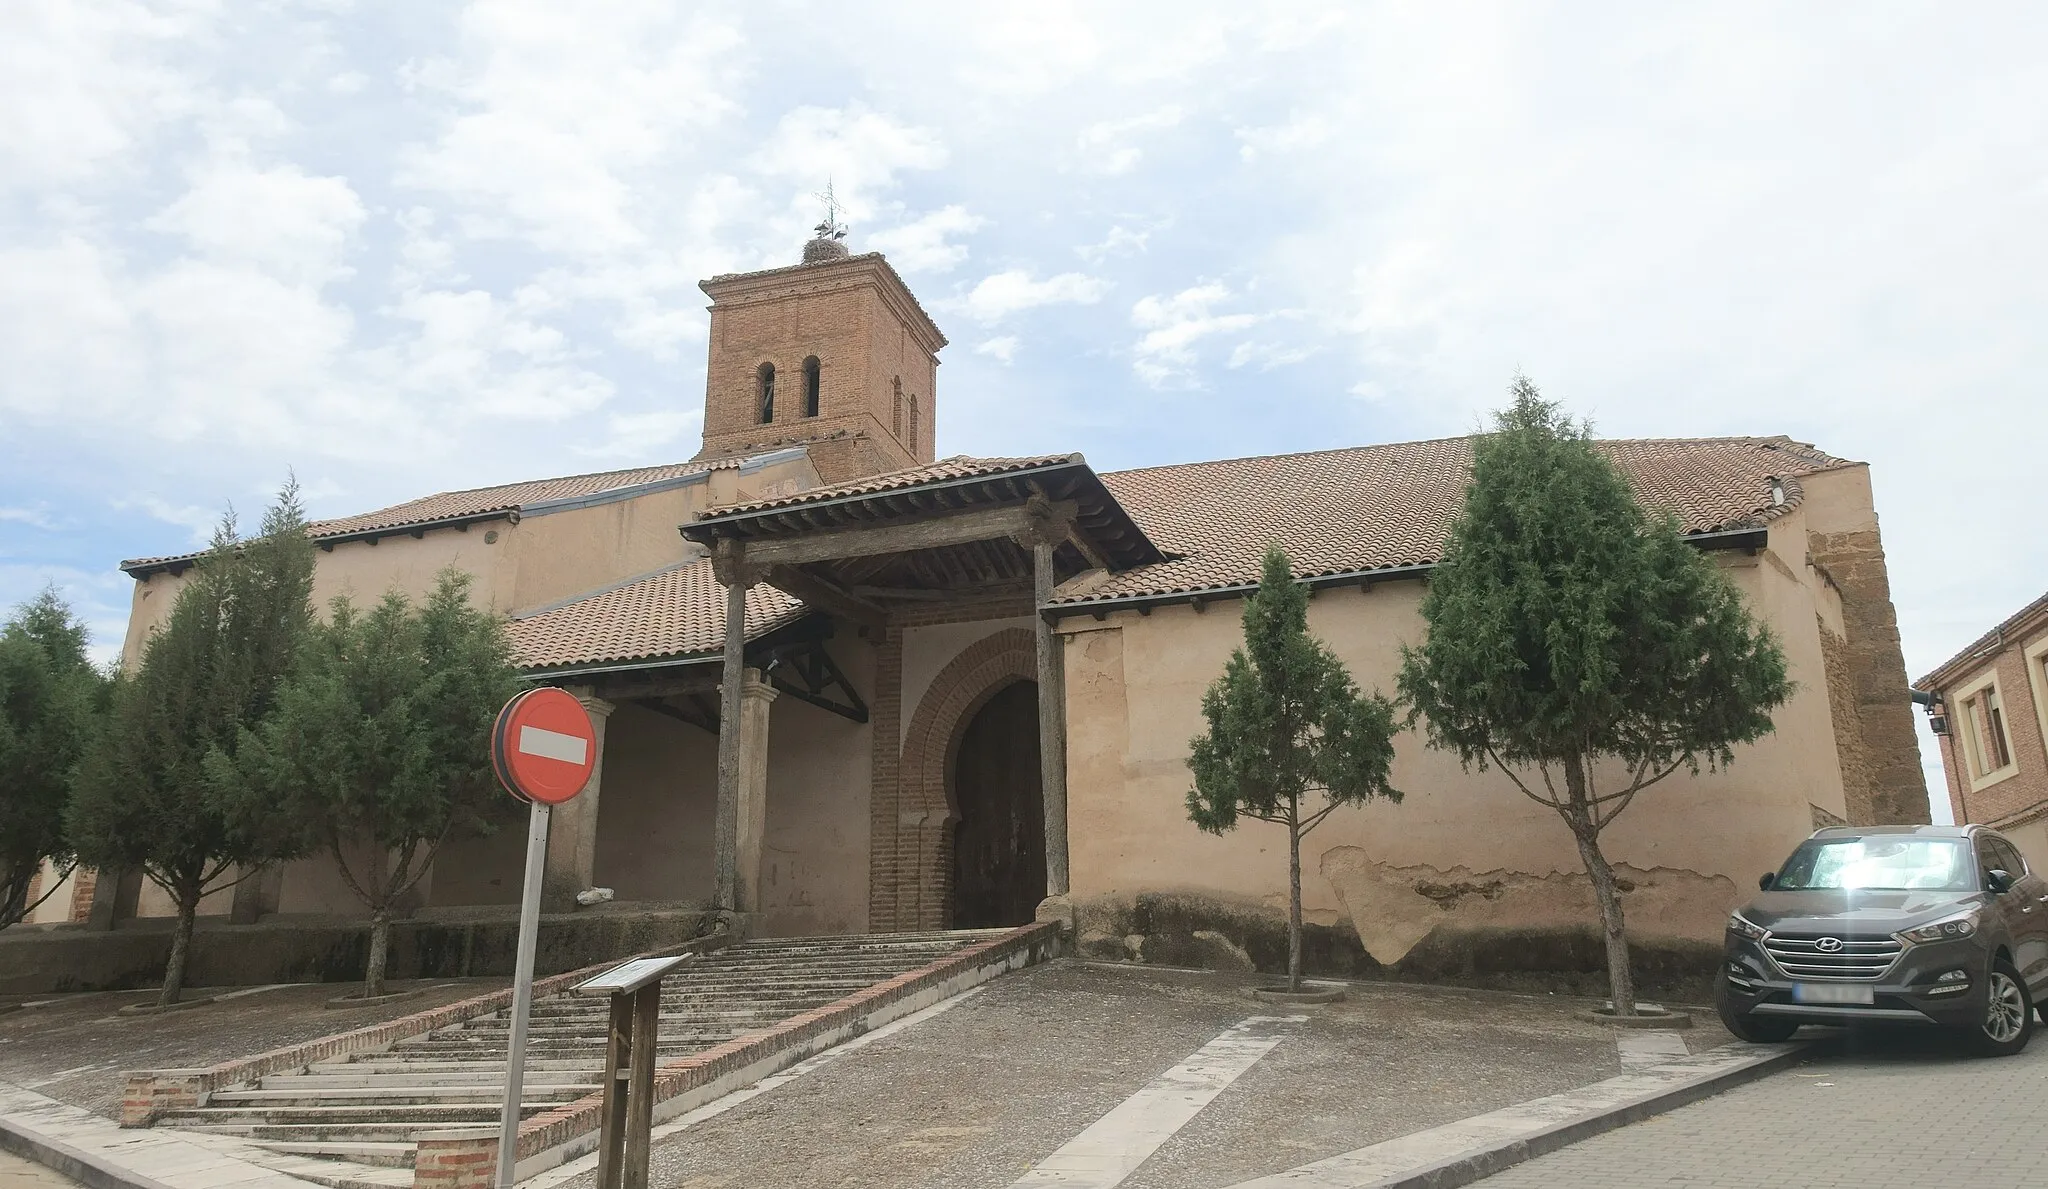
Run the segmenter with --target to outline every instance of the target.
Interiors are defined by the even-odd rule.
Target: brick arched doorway
[[[1035,640],[1029,629],[1011,628],[997,631],[962,650],[932,681],[913,715],[904,740],[900,771],[900,797],[895,838],[875,840],[872,861],[875,879],[895,875],[894,929],[949,928],[955,864],[954,844],[959,818],[949,787],[965,732],[982,708],[1006,688],[1036,678]]]

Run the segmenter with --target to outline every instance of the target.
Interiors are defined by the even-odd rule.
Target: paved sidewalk
[[[1709,1100],[1574,1145],[1478,1182],[1482,1189],[1741,1189],[1795,1185],[1803,1189],[1921,1189],[1935,1185],[2002,1187],[2044,1183],[2048,1172],[2048,1037],[2039,1036],[2021,1056],[1999,1060],[1959,1057],[1944,1038],[1909,1031],[1869,1036],[1857,1044],[1846,1038],[1820,1042],[1811,1063]]]
[[[110,1120],[11,1084],[0,1082],[0,1130],[6,1130],[10,1146],[33,1145],[57,1162],[73,1160],[103,1168],[125,1182],[175,1189],[312,1189],[311,1183],[267,1169],[163,1130],[149,1129],[124,1130]]]
[[[0,1189],[80,1189],[79,1183],[42,1166],[25,1160],[4,1151],[0,1151]]]

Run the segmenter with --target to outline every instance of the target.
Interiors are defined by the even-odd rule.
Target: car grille
[[[1877,979],[1893,965],[1904,947],[1895,938],[1861,939],[1831,935],[1783,936],[1773,934],[1764,941],[1764,947],[1776,964],[1787,974],[1795,978],[1854,979]],[[1840,948],[1823,950],[1822,941],[1839,942]]]

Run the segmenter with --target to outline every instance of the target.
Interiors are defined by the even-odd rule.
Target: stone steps
[[[497,1124],[511,1014],[501,1010],[396,1042],[385,1051],[352,1053],[211,1094],[199,1108],[169,1112],[160,1122],[247,1148],[280,1170],[337,1189],[376,1189],[409,1183],[416,1137],[423,1132]],[[657,1051],[664,1062],[767,1029],[785,1019],[828,1004],[1006,931],[997,930],[871,938],[743,942],[687,962],[668,980],[662,999]],[[530,1019],[521,1113],[528,1116],[599,1091],[610,1021],[607,1002],[558,994],[535,1003]]]

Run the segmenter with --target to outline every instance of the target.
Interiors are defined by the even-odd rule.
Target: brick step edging
[[[513,991],[508,987],[387,1021],[203,1068],[126,1071],[119,1121],[122,1127],[147,1127],[166,1111],[200,1107],[210,1093],[347,1054],[390,1048],[393,1043],[510,1007]],[[537,1000],[554,995],[627,959],[615,959],[533,981],[533,997]],[[628,957],[714,952],[732,943],[732,936],[721,932]]]
[[[934,962],[856,992],[836,1002],[792,1016],[766,1030],[665,1063],[655,1071],[655,1120],[664,1120],[756,1082],[825,1049],[1009,971],[1043,962],[1057,952],[1062,934],[1058,921],[1041,921],[965,947]],[[601,1091],[524,1120],[518,1132],[516,1179],[528,1178],[596,1148],[603,1098]],[[466,1129],[420,1135],[414,1167],[414,1189],[490,1189],[496,1176],[496,1130]]]

